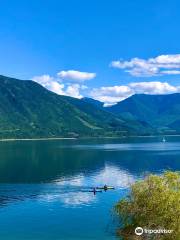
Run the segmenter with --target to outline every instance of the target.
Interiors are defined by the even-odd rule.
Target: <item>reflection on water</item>
[[[53,183],[35,184],[0,184],[0,205],[3,205],[17,201],[20,201],[28,199],[37,199],[40,201],[48,201],[46,202],[58,201],[67,206],[86,205],[97,200],[99,196],[93,197],[91,191],[93,187],[104,186],[105,182],[110,186],[114,186],[116,191],[120,191],[122,189],[127,189],[135,180],[135,176],[131,175],[126,171],[111,165],[105,165],[104,168],[94,174],[88,175],[87,176],[83,174],[76,175],[70,178],[65,177],[61,179],[56,179]]]
[[[97,186],[102,186],[106,183],[108,183],[108,185],[113,186],[117,188],[127,188],[133,182],[134,182],[135,177],[126,171],[119,168],[115,166],[107,165],[105,165],[103,169],[101,169],[97,172],[94,174],[93,174],[86,176],[82,174],[75,176],[71,179],[58,179],[54,182],[57,182],[55,183],[61,186],[63,185],[68,186],[90,187]]]
[[[139,176],[144,172],[148,171],[153,172],[158,172],[168,168],[173,169],[179,169],[180,141],[170,141],[165,143],[159,142],[155,143],[153,138],[153,142],[123,143],[119,144],[118,142],[112,143],[102,143],[103,141],[96,142],[96,144],[88,142],[72,141],[23,142],[16,142],[0,143],[0,183],[38,183],[55,181],[58,179],[73,179],[73,181],[79,181],[79,176],[98,175],[100,171],[105,171],[110,167],[116,169],[115,175],[119,171],[126,171],[127,174],[131,176]],[[110,142],[114,140],[107,140]],[[110,174],[111,170],[107,173]]]
[[[177,150],[180,151],[180,143],[170,143],[158,142],[154,142],[150,143],[145,143],[121,144],[108,144],[90,145],[73,145],[72,148],[81,149],[94,150],[113,151],[173,151]]]
[[[144,139],[117,140],[71,141],[35,142],[16,142],[0,143],[0,221],[3,222],[0,226],[0,232],[3,240],[16,239],[25,239],[28,235],[30,240],[39,239],[65,239],[69,240],[78,239],[96,239],[114,239],[114,235],[106,230],[110,215],[110,211],[115,202],[126,194],[131,183],[149,173],[160,173],[167,169],[180,170],[180,143],[179,138],[173,139],[169,139],[165,144],[159,141],[155,142],[155,139]],[[93,187],[105,185],[115,186],[115,190],[94,194],[90,191]],[[12,232],[7,230],[10,225]],[[71,231],[69,231],[69,225],[71,225]]]

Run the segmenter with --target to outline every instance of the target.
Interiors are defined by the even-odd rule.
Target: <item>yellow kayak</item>
[[[97,187],[96,189],[111,190],[115,189],[115,188],[111,186],[106,186],[108,187]]]

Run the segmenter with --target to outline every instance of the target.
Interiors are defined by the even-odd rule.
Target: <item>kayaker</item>
[[[94,196],[96,193],[96,188],[94,186],[93,190]]]

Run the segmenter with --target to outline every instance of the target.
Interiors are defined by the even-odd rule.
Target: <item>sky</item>
[[[33,0],[29,1],[19,0],[1,1],[0,28],[0,74],[24,80],[32,79],[48,89],[57,93],[78,98],[91,97],[104,102],[106,106],[114,104],[134,94],[140,93],[151,94],[166,94],[180,92],[180,21],[180,1],[176,0],[91,0]]]

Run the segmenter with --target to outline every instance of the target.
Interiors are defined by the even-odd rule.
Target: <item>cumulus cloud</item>
[[[163,74],[170,75],[176,75],[180,74],[180,70],[165,70],[160,72]]]
[[[66,89],[66,95],[75,97],[76,98],[82,98],[83,97],[80,93],[80,89],[84,88],[82,87],[78,84],[71,84],[73,85],[69,85]]]
[[[88,80],[90,80],[96,77],[96,74],[95,73],[83,72],[75,70],[69,70],[67,71],[61,71],[57,74],[60,78],[70,80],[81,82]]]
[[[44,87],[51,91],[56,93],[56,94],[69,96],[77,98],[81,98],[84,97],[80,94],[80,90],[84,90],[85,88],[85,86],[83,84],[82,86],[78,84],[69,84],[71,83],[66,84],[62,83],[60,79],[51,77],[52,76],[47,75],[43,75],[41,76],[36,76],[32,78],[32,80],[40,84]]]
[[[136,83],[130,83],[129,86],[134,92],[135,93],[153,94],[167,94],[174,93],[179,91],[179,87],[177,87],[173,86],[166,82],[138,82]]]
[[[112,86],[110,87],[106,87],[94,88],[90,93],[91,97],[92,97],[97,100],[101,101],[105,103],[105,106],[112,105],[118,102],[123,100],[133,94],[133,93],[132,89],[128,86]]]
[[[69,70],[67,71],[61,71],[57,73],[56,77],[53,77],[47,74],[46,74],[39,76],[33,76],[32,80],[40,84],[47,89],[60,95],[64,95],[73,97],[78,98],[82,98],[83,96],[80,92],[85,90],[89,87],[83,84],[84,81],[92,79],[96,77],[96,73],[82,72],[74,70]]]
[[[138,94],[142,93],[147,94],[168,94],[178,92],[180,92],[180,86],[173,86],[166,82],[160,82],[156,81],[158,82],[137,82],[129,83],[128,85],[120,86],[105,87],[95,88],[90,92],[90,96],[95,99],[104,102],[106,107],[107,106],[112,105],[117,103],[117,102],[121,101],[134,94]]]
[[[56,79],[48,75],[44,75],[40,76],[36,76],[32,78],[32,80],[40,84],[44,87],[51,91],[56,93],[60,95],[66,95],[64,91],[64,84],[60,83],[59,80]]]
[[[170,54],[168,55],[161,55],[154,58],[145,59],[137,58],[132,58],[131,60],[127,61],[122,60],[114,61],[111,62],[110,66],[116,68],[123,69],[127,72],[133,76],[140,77],[149,77],[153,76],[170,75],[179,75],[180,73],[180,54]]]

